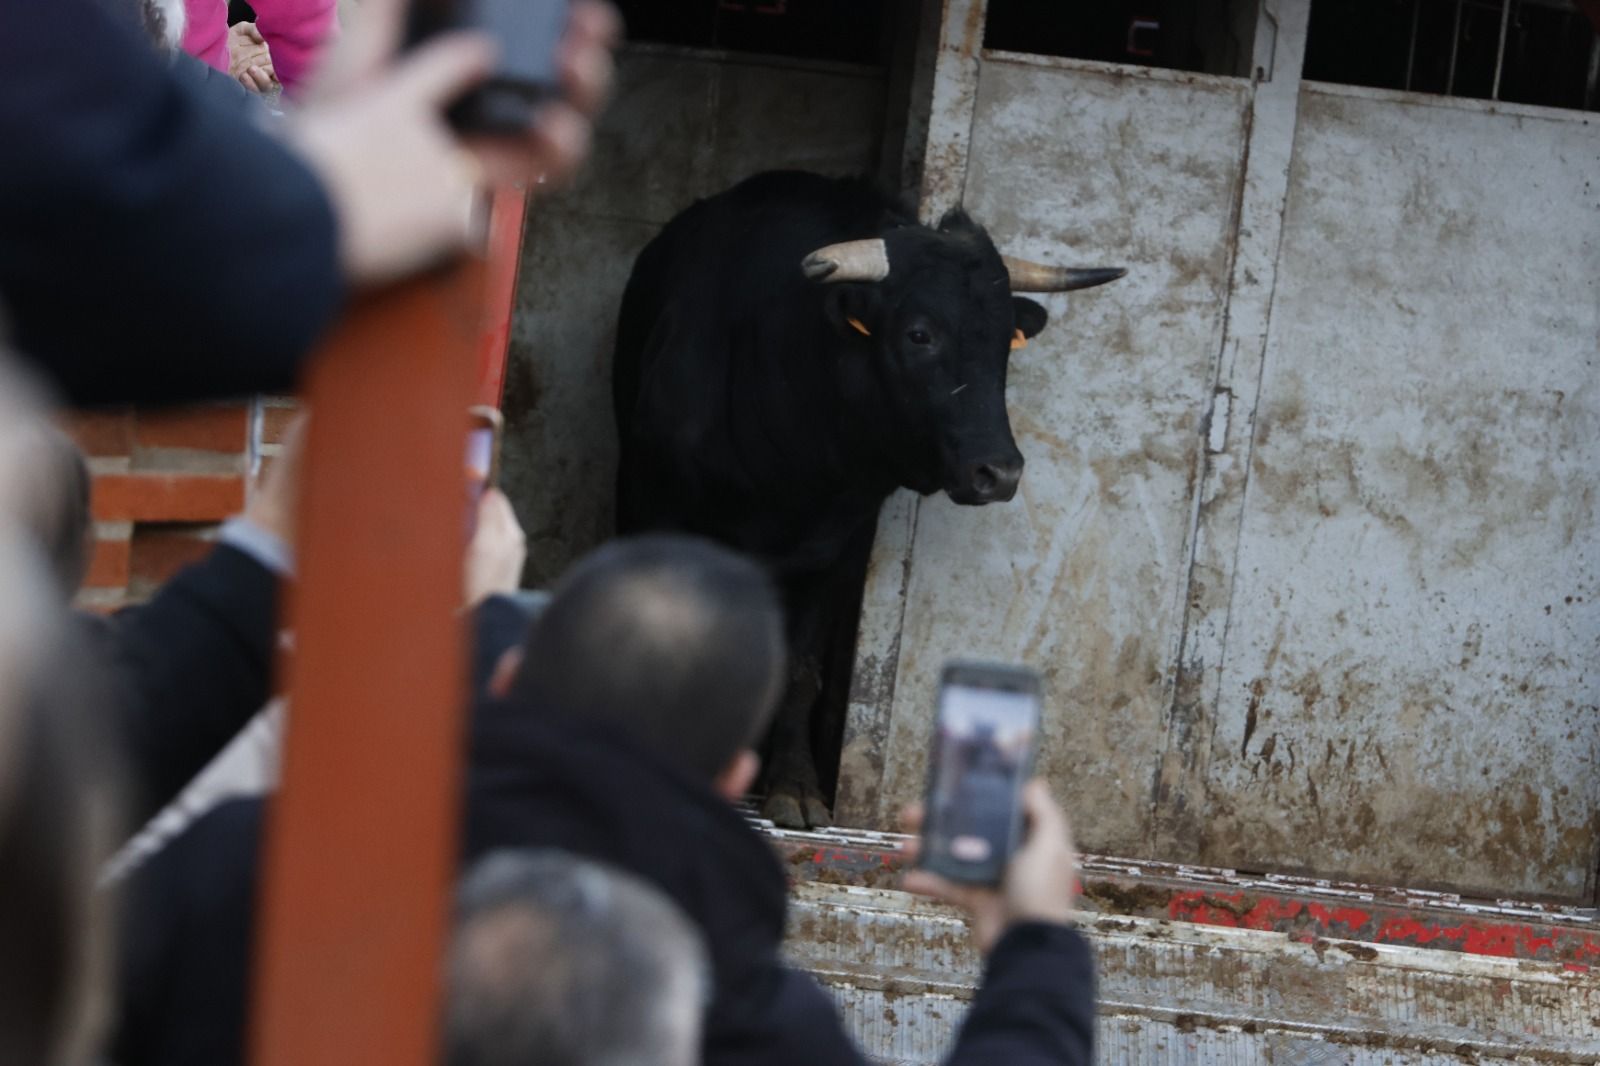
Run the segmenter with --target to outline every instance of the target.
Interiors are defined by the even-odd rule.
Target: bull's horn
[[[807,278],[813,281],[839,282],[844,281],[878,282],[889,276],[890,268],[885,240],[878,238],[855,240],[828,245],[813,251],[802,262],[802,268]]]
[[[1011,289],[1018,292],[1062,292],[1094,287],[1119,279],[1127,273],[1125,268],[1077,268],[1055,267],[1007,256],[1001,256],[1009,274]]]

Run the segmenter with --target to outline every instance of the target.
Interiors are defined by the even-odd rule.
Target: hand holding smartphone
[[[941,682],[929,768],[920,867],[957,883],[998,885],[1023,836],[1022,792],[1032,773],[1040,718],[1040,684],[1036,673],[1021,667],[968,663],[947,664]]]
[[[499,61],[489,78],[450,107],[447,117],[459,132],[495,135],[522,135],[531,127],[536,107],[562,92],[556,54],[570,17],[568,0],[412,0],[407,31],[408,47],[435,34],[451,30],[478,30],[494,37],[500,49]]]

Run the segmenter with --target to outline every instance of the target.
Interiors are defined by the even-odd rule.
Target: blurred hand
[[[495,61],[495,43],[481,33],[444,34],[393,60],[403,21],[404,5],[400,0],[366,0],[354,25],[312,93],[311,104],[296,117],[290,134],[328,189],[339,219],[342,261],[347,277],[358,285],[392,281],[471,245],[482,234],[477,208],[479,192],[492,183],[558,183],[574,173],[588,152],[591,119],[602,105],[612,78],[611,52],[620,34],[620,21],[609,5],[598,0],[574,0],[569,27],[557,56],[566,97],[543,108],[525,135],[468,145],[447,128],[443,109],[487,76]]]
[[[518,588],[527,552],[525,535],[506,495],[492,486],[484,491],[479,502],[475,532],[467,550],[463,575],[465,603],[468,608],[474,607],[492,595],[512,593]]]
[[[247,89],[260,93],[269,92],[279,84],[267,44],[254,23],[242,22],[229,27],[227,45],[229,59],[229,73]]]
[[[250,495],[243,515],[264,530],[277,536],[283,543],[292,547],[296,538],[296,525],[308,416],[302,412],[292,423],[285,437],[280,454],[266,470]]]
[[[999,888],[959,884],[925,870],[915,869],[905,875],[903,888],[960,908],[969,914],[975,945],[986,957],[1006,930],[1014,924],[1031,921],[1070,924],[1075,897],[1077,857],[1072,843],[1068,821],[1043,780],[1037,777],[1024,786],[1022,801],[1026,828],[1023,845],[1012,858]],[[919,804],[907,810],[902,820],[907,832],[920,834],[924,811]],[[920,838],[903,849],[908,859],[914,862],[920,853]]]

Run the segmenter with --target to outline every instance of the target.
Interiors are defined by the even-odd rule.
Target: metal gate
[[[1084,848],[1101,853],[1591,904],[1600,842],[1600,609],[1597,605],[1600,309],[1600,124],[1589,114],[1301,82],[1308,0],[1264,3],[1251,80],[981,51],[982,0],[950,0],[935,75],[924,205],[927,215],[961,199],[1005,247],[1039,259],[1126,263],[1129,279],[1097,293],[1047,299],[1054,325],[1015,360],[1009,407],[1029,467],[1016,502],[980,510],[899,497],[884,512],[865,608],[839,789],[842,823],[880,829],[921,789],[937,665],[952,650],[1038,664],[1052,693],[1041,763],[1071,807]]]

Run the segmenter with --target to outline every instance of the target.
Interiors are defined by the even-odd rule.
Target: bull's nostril
[[[989,464],[983,464],[978,466],[973,475],[972,486],[979,494],[986,495],[993,493],[1003,480],[1001,474],[995,467]]]

